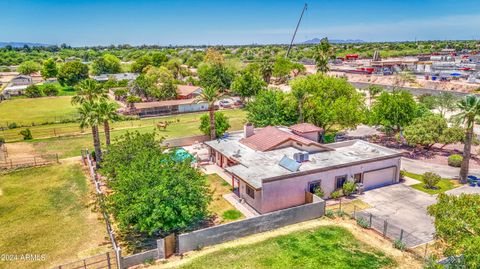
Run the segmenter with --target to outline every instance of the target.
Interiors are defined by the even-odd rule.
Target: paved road
[[[469,93],[460,92],[444,90],[440,90],[424,88],[401,87],[400,87],[402,89],[408,90],[409,91],[414,95],[419,95],[427,93],[434,95],[437,95],[443,92],[447,92],[455,95],[459,97],[462,97],[468,95]],[[368,87],[372,85],[376,85],[380,86],[384,88],[388,91],[392,91],[394,87],[395,86],[379,84],[362,82],[353,82],[349,81],[350,84],[359,89],[363,89]]]
[[[434,172],[445,178],[454,178],[459,176],[460,169],[446,165],[435,164],[424,161],[414,160],[406,158],[402,158],[401,163],[401,169],[417,174],[422,174],[426,172]],[[475,176],[480,176],[480,169],[470,169],[470,174],[477,175]]]

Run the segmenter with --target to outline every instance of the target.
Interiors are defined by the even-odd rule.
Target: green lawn
[[[46,260],[41,262],[0,262],[0,268],[43,268],[105,252],[109,246],[103,220],[97,214],[92,212],[88,183],[79,164],[63,164],[57,165],[24,169],[6,174],[0,175],[0,253],[11,254],[46,254]]]
[[[225,223],[233,221],[244,218],[244,216],[237,210],[226,200],[223,197],[224,194],[231,193],[231,189],[230,185],[217,174],[211,174],[206,177],[210,186],[210,190],[212,191],[212,201],[209,206],[209,210],[219,218],[215,221],[218,223]]]
[[[422,183],[415,184],[410,186],[413,188],[419,190],[432,195],[442,193],[460,186],[460,185],[457,180],[455,180],[444,178],[441,179],[437,186],[437,189],[429,189],[425,188],[425,186],[423,182],[423,175],[416,174],[408,172],[405,172],[405,176],[415,179],[421,182]]]
[[[179,267],[184,269],[221,268],[231,269],[242,268],[260,269],[265,268],[300,268],[305,269],[309,268],[336,269],[370,269],[390,267],[395,266],[395,261],[381,252],[359,241],[346,229],[334,226],[326,226],[312,230],[292,233],[287,235],[275,237],[258,243],[220,250],[195,259],[183,266]]]
[[[156,130],[155,123],[161,121],[175,121],[164,131],[158,131],[158,133],[168,139],[198,135],[202,134],[199,128],[200,122],[200,118],[203,113],[197,113],[193,114],[187,114],[150,119],[131,121],[125,121],[112,124],[113,128],[111,132],[112,138],[117,137],[129,131],[150,132]],[[64,137],[56,137],[44,139],[38,139],[40,134],[45,134],[47,137],[52,135],[47,133],[54,130],[46,130],[45,126],[37,128],[31,128],[34,140],[26,143],[33,143],[35,150],[38,154],[53,154],[58,153],[60,158],[66,158],[80,155],[80,150],[87,147],[92,149],[92,140],[90,130],[86,130],[82,135],[76,124],[63,124],[63,129],[56,129],[57,134],[61,130],[64,132],[75,132],[78,136]],[[240,130],[244,123],[246,116],[246,112],[242,110],[227,110],[221,111],[229,117],[232,130]],[[102,140],[104,139],[102,127],[101,133]],[[18,133],[19,129],[15,129]],[[0,131],[0,136],[3,134]],[[73,128],[70,130],[67,128]]]
[[[8,124],[15,123],[19,125],[30,125],[33,123],[38,125],[42,123],[59,121],[63,119],[70,119],[74,117],[76,113],[76,108],[71,105],[71,97],[67,96],[62,96],[58,97],[25,98],[7,100],[0,103],[0,126],[7,126]]]

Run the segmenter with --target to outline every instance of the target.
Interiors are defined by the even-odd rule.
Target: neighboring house
[[[33,80],[31,76],[25,75],[19,75],[11,79],[10,84],[12,86],[30,85],[33,84]]]
[[[11,96],[17,96],[22,95],[26,92],[25,91],[29,85],[24,85],[12,86],[8,85],[3,91],[3,93],[8,100],[10,97]]]
[[[133,108],[131,112],[140,116],[141,117],[157,116],[164,115],[186,113],[193,112],[204,111],[208,110],[208,103],[204,102],[197,103],[195,99],[180,99],[178,100],[171,100],[154,102],[150,102],[134,103]]]
[[[139,75],[140,74],[132,73],[119,73],[117,74],[104,74],[96,76],[92,76],[92,80],[93,79],[99,82],[105,82],[109,80],[111,78],[117,81],[125,80],[132,81],[136,79]]]
[[[217,165],[221,166],[232,175],[232,185],[237,188],[237,195],[260,213],[264,213],[300,205],[305,203],[305,191],[313,192],[317,187],[321,187],[327,198],[335,190],[341,188],[347,180],[362,184],[366,190],[393,184],[399,181],[400,158],[401,154],[396,151],[364,141],[356,140],[334,143],[326,145],[318,143],[318,136],[322,129],[309,124],[303,124],[295,125],[290,128],[269,126],[256,131],[251,124],[246,124],[243,132],[230,133],[219,139],[205,142],[211,149],[211,156]]]
[[[184,85],[177,85],[177,91],[178,99],[192,99],[201,94],[203,90],[202,89],[202,88],[198,86]]]

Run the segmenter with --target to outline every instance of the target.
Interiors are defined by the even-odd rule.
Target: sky
[[[0,0],[0,42],[36,42],[50,44],[59,44],[64,43],[74,46],[81,46],[129,44],[134,45],[148,44],[153,45],[213,45],[289,43],[305,1],[263,0],[252,1],[248,0],[201,1],[189,0],[152,1],[148,0],[96,0]],[[480,39],[480,0],[350,0],[313,0],[307,2],[308,6],[296,37],[296,42],[302,42],[309,39],[327,37],[331,39],[360,39],[366,41],[442,40],[451,39]]]

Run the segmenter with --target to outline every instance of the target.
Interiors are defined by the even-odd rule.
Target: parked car
[[[236,100],[234,103],[234,106],[242,108],[244,107],[244,103],[240,100]]]
[[[219,103],[220,107],[226,108],[230,108],[232,105],[230,101],[228,100],[227,100],[223,99],[225,100],[220,100]]]

